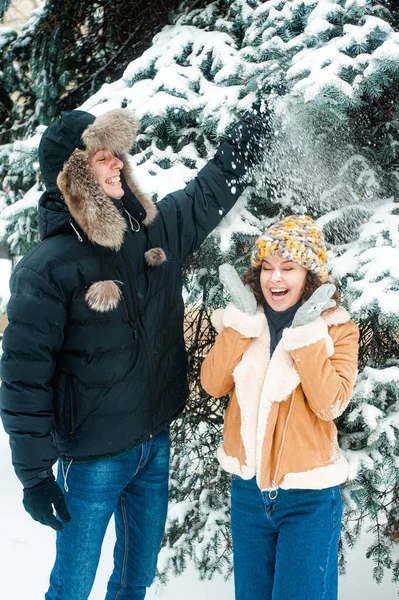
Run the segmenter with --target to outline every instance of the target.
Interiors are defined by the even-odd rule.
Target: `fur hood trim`
[[[89,154],[97,152],[101,150],[107,150],[119,157],[128,152],[135,142],[139,129],[139,124],[133,111],[126,109],[116,109],[107,112],[97,117],[84,131],[82,135],[82,139]]]
[[[129,156],[128,151],[136,139],[139,128],[139,124],[133,111],[125,109],[116,109],[99,116],[83,131],[82,138],[86,150],[76,149],[65,163],[57,178],[57,184],[64,198],[66,204],[72,216],[81,229],[91,241],[105,247],[115,250],[119,250],[122,244],[127,226],[125,220],[120,214],[113,202],[103,191],[90,165],[90,157],[92,153],[106,149],[122,160],[124,164],[122,171],[127,184],[143,207],[146,212],[146,217],[142,223],[146,226],[150,225],[156,217],[158,212],[156,205],[149,196],[140,189],[129,162]]]
[[[72,216],[78,225],[91,241],[114,250],[119,250],[122,245],[127,225],[124,219],[109,197],[103,192],[90,166],[88,152],[76,149],[72,154],[68,161],[64,164],[64,168],[57,178],[57,184],[63,195],[66,204]]]

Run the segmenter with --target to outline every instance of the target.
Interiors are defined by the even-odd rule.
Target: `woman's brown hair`
[[[264,306],[265,300],[261,289],[260,278],[261,266],[242,273],[241,278],[244,284],[249,286],[254,295],[259,305]],[[319,276],[311,271],[308,271],[306,277],[305,286],[302,298],[302,304],[308,300],[317,288],[326,283],[334,283],[330,278],[326,281],[322,281]],[[339,290],[337,288],[331,298],[335,301],[337,305],[340,303],[341,299]],[[322,311],[326,314],[335,308]]]

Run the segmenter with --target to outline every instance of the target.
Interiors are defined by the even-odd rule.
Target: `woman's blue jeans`
[[[142,600],[155,575],[158,554],[163,535],[167,511],[169,462],[169,432],[165,431],[123,455],[93,462],[72,463],[66,476],[68,490],[65,494],[66,503],[72,518],[57,535],[56,559],[50,578],[50,587],[45,600],[86,600],[92,588],[100,557],[101,549],[107,526],[113,514],[115,515],[116,541],[114,552],[114,569],[108,584],[105,600]],[[60,465],[57,482],[63,490],[68,464],[63,463],[64,476]]]
[[[235,593],[236,600],[337,600],[338,590],[338,551],[342,514],[342,505],[339,485],[321,490],[279,489],[277,497],[271,501],[268,492],[261,492],[254,478],[246,481],[233,475],[231,487],[231,522],[233,546]]]

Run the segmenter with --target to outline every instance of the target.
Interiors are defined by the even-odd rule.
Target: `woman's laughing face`
[[[301,265],[289,259],[283,258],[279,256],[269,256],[263,260],[260,275],[260,282],[263,295],[266,302],[274,311],[284,311],[299,302],[303,294],[306,282],[307,270]]]

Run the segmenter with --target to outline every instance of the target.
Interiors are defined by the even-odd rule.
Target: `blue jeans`
[[[102,543],[110,518],[115,514],[116,541],[114,552],[114,569],[108,584],[105,600],[142,600],[155,575],[158,554],[163,535],[167,511],[169,462],[169,432],[163,432],[123,455],[93,462],[72,463],[67,474],[67,490],[65,497],[68,509],[72,517],[70,523],[65,523],[62,531],[57,533],[56,558],[50,579],[50,587],[45,597],[46,600],[87,600],[93,585],[100,557]],[[57,482],[64,490],[64,478],[59,465]],[[65,474],[69,465],[63,464]]]
[[[268,492],[261,492],[254,478],[247,481],[233,475],[231,487],[231,521],[233,548],[235,593],[236,600],[337,600],[338,590],[338,546],[342,515],[342,506],[339,486],[321,490],[279,489],[275,500],[270,500]]]

